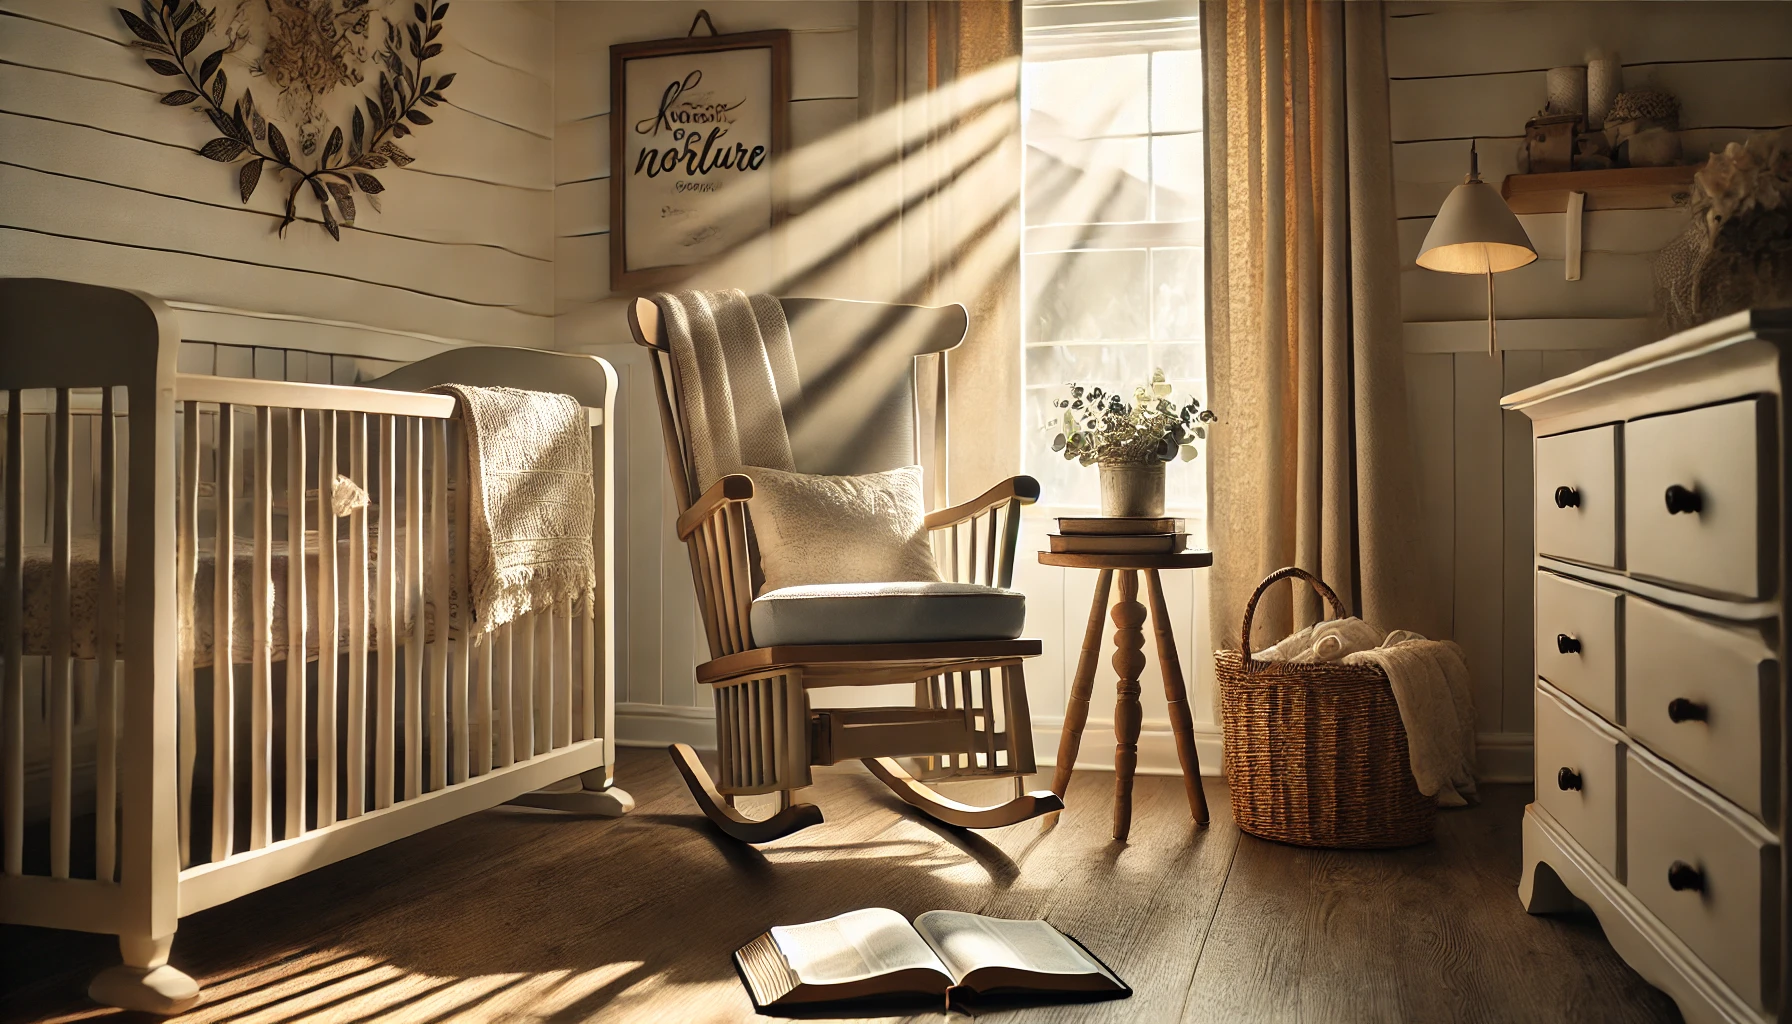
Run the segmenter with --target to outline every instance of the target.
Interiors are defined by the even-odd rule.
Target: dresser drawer
[[[1758,632],[1744,628],[1715,624],[1633,597],[1626,600],[1625,681],[1625,725],[1628,732],[1649,749],[1765,821],[1778,816],[1778,663]]]
[[[1618,428],[1610,425],[1536,439],[1535,455],[1535,537],[1538,553],[1601,566],[1619,566],[1617,456]]]
[[[1536,673],[1609,721],[1620,722],[1618,710],[1621,621],[1623,594],[1541,571],[1536,575]]]
[[[1771,594],[1773,547],[1773,472],[1765,426],[1769,409],[1765,401],[1752,399],[1633,421],[1625,425],[1625,532],[1628,567],[1632,572],[1719,593],[1755,598]]]
[[[1536,693],[1535,729],[1536,759],[1536,800],[1592,856],[1616,876],[1622,878],[1619,846],[1623,751],[1617,738],[1595,724],[1592,716],[1539,686]]]
[[[1659,762],[1633,750],[1628,757],[1626,830],[1627,883],[1628,889],[1739,995],[1758,1009],[1771,1009],[1777,1001],[1778,848],[1765,832]]]

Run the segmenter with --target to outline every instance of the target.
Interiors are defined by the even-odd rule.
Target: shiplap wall
[[[1496,279],[1503,361],[1485,356],[1485,282],[1422,270],[1413,261],[1440,203],[1466,172],[1469,139],[1477,140],[1483,177],[1495,183],[1514,171],[1524,122],[1544,105],[1547,68],[1584,63],[1589,49],[1616,50],[1623,62],[1625,87],[1666,90],[1681,99],[1682,142],[1689,156],[1707,153],[1756,130],[1792,125],[1792,5],[1775,2],[1395,2],[1387,5],[1387,50],[1408,379],[1431,554],[1452,578],[1455,634],[1474,670],[1483,767],[1503,777],[1528,771],[1532,710],[1532,471],[1529,423],[1522,415],[1501,413],[1498,397],[1652,340],[1653,255],[1686,225],[1680,210],[1610,211],[1585,214],[1582,280],[1564,280],[1564,214],[1521,217],[1541,259]]]
[[[712,707],[707,689],[695,684],[694,668],[708,657],[685,550],[671,529],[677,511],[668,481],[648,362],[628,337],[624,298],[609,291],[609,67],[611,44],[684,36],[700,8],[708,8],[720,33],[783,29],[791,31],[792,70],[791,137],[799,148],[853,124],[858,114],[858,4],[852,0],[740,0],[698,3],[677,0],[649,3],[563,0],[555,5],[555,213],[556,346],[601,355],[615,365],[621,378],[618,417],[620,510],[616,541],[623,550],[617,630],[623,672],[618,695],[618,732],[627,742],[656,743],[675,739],[713,748]]]
[[[405,141],[415,164],[381,171],[383,212],[364,211],[338,244],[311,221],[275,234],[285,195],[276,178],[265,182],[246,207],[235,197],[235,167],[212,163],[193,152],[217,133],[201,115],[157,102],[170,82],[146,68],[113,4],[105,0],[0,0],[0,275],[52,277],[140,289],[174,303],[189,341],[396,360],[415,359],[466,341],[546,347],[553,343],[554,4],[543,2],[456,3],[447,18],[440,67],[458,74],[448,102],[432,111],[435,121]],[[237,84],[251,79],[226,61]]]

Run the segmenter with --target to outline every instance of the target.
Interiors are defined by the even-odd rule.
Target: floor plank
[[[1131,842],[1111,841],[1112,775],[1078,772],[1061,816],[978,834],[922,818],[861,771],[823,770],[807,795],[828,815],[824,824],[759,849],[734,844],[699,815],[662,751],[626,750],[617,776],[639,801],[636,813],[614,821],[509,807],[471,816],[183,920],[172,960],[206,986],[206,1001],[179,1020],[196,1024],[379,1019],[404,1024],[456,1021],[739,1021],[753,1016],[728,955],[770,925],[812,920],[864,906],[888,906],[910,916],[937,908],[1046,919],[1081,939],[1135,987],[1135,997],[1119,1003],[983,1012],[978,1021],[1031,1021],[1678,1020],[1673,1006],[1612,954],[1591,917],[1531,918],[1517,904],[1519,817],[1528,787],[1490,786],[1480,807],[1441,815],[1437,842],[1405,851],[1354,853],[1303,850],[1241,836],[1229,818],[1224,783],[1207,779],[1214,822],[1203,830],[1190,822],[1179,779],[1139,777]],[[0,1020],[131,1019],[85,1001],[84,985],[94,971],[116,961],[110,938],[11,926],[0,929]],[[1000,800],[1006,784],[961,787],[961,800]],[[940,1023],[939,1012],[871,1020]]]

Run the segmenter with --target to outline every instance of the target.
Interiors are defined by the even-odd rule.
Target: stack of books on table
[[[1053,553],[1109,554],[1166,554],[1184,551],[1188,540],[1184,519],[1163,517],[1141,518],[1115,517],[1058,517],[1058,532],[1049,535],[1050,549]]]

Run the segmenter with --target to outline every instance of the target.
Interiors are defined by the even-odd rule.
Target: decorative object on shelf
[[[686,37],[610,46],[611,144],[610,288],[620,293],[678,284],[695,268],[756,239],[767,241],[785,215],[779,160],[787,148],[790,89],[790,47],[788,30],[718,35],[707,11],[699,11]],[[695,37],[698,24],[707,24],[710,36]]]
[[[1692,220],[1680,237],[1661,250],[1656,260],[1657,314],[1671,333],[1747,308],[1792,304],[1792,129],[1752,134],[1744,143],[1732,142],[1694,174],[1691,200]]]
[[[1680,162],[1681,147],[1678,134],[1679,100],[1670,94],[1653,91],[1631,91],[1618,94],[1606,117],[1603,130],[1610,144],[1616,165],[1637,167],[1670,166]]]
[[[205,114],[220,134],[198,151],[209,160],[239,165],[235,175],[239,200],[246,205],[268,169],[291,180],[279,233],[299,218],[299,197],[308,186],[326,231],[340,242],[342,224],[352,224],[358,216],[356,194],[377,211],[384,184],[370,172],[414,161],[395,141],[433,120],[422,108],[438,106],[456,73],[425,74],[425,63],[442,52],[439,36],[450,4],[427,0],[410,5],[411,20],[388,18],[370,8],[368,0],[270,0],[264,13],[242,2],[224,30],[225,44],[194,60],[218,24],[217,11],[192,0],[141,0],[141,16],[123,8],[117,10],[136,39],[133,45],[151,52],[145,63],[159,75],[180,80],[179,87],[160,98],[166,106],[188,106]],[[290,143],[271,110],[259,106],[247,86],[232,100],[226,58],[234,56],[248,74],[265,78],[278,96],[276,106],[297,124]],[[377,91],[345,102],[347,131],[324,110],[325,101],[338,86],[360,86],[377,67]],[[383,42],[373,49],[375,19],[385,20]]]
[[[1529,120],[1526,125],[1527,169],[1529,173],[1565,172],[1573,169],[1576,143],[1583,121],[1580,113],[1540,113]]]
[[[1439,272],[1462,274],[1482,274],[1486,275],[1489,319],[1488,356],[1497,354],[1493,275],[1530,264],[1538,258],[1535,247],[1499,191],[1481,180],[1478,173],[1478,156],[1471,142],[1470,170],[1463,184],[1456,187],[1445,200],[1427,234],[1416,261],[1419,266]]]
[[[1064,411],[1060,423],[1048,424],[1047,429],[1059,429],[1051,448],[1084,466],[1099,465],[1103,515],[1118,517],[1155,517],[1164,515],[1165,465],[1179,457],[1185,462],[1198,456],[1198,442],[1206,439],[1207,425],[1218,418],[1192,397],[1179,402],[1171,400],[1173,389],[1161,368],[1155,369],[1149,382],[1134,389],[1131,401],[1095,386],[1068,383],[1070,394],[1054,404]]]
[[[1585,115],[1587,111],[1587,67],[1578,65],[1550,69],[1546,76],[1547,99],[1546,112],[1552,114],[1570,114]]]
[[[1574,162],[1573,170],[1580,171],[1609,170],[1614,166],[1610,143],[1604,131],[1583,131],[1576,135]]]
[[[1622,66],[1617,53],[1597,53],[1589,58],[1587,66],[1587,122],[1591,128],[1602,128],[1617,96],[1622,90]]]

